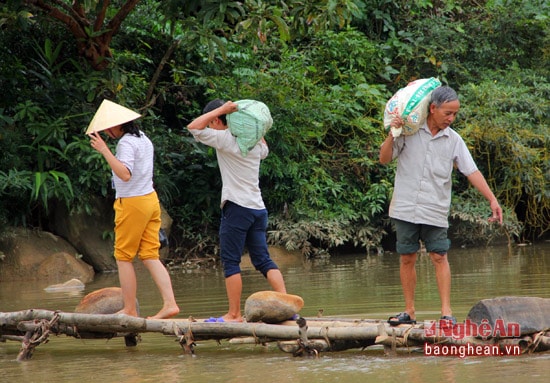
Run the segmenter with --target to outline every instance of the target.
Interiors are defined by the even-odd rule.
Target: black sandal
[[[409,314],[405,312],[402,312],[398,314],[389,318],[387,322],[392,326],[397,326],[403,324],[416,324],[416,320],[412,319],[411,318]]]
[[[439,323],[440,328],[452,328],[456,325],[457,321],[456,317],[452,316],[441,316]]]

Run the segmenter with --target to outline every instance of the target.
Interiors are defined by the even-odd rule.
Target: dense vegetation
[[[381,250],[388,231],[387,209],[392,190],[394,168],[378,165],[378,149],[385,136],[381,121],[385,101],[397,90],[416,78],[437,77],[460,92],[462,108],[454,127],[464,136],[479,166],[505,209],[506,221],[502,228],[486,223],[489,207],[461,175],[456,175],[451,215],[453,235],[465,242],[487,241],[503,233],[516,241],[537,240],[547,235],[550,228],[550,5],[544,0],[489,0],[485,1],[423,0],[400,2],[386,0],[254,1],[191,1],[171,0],[83,1],[9,0],[0,5],[0,153],[0,227],[19,225],[48,229],[51,209],[59,203],[89,211],[93,195],[112,198],[109,168],[90,147],[84,131],[101,100],[107,98],[143,112],[142,126],[156,146],[156,186],[162,202],[174,220],[171,242],[175,255],[183,257],[191,252],[204,254],[216,252],[220,181],[214,151],[194,143],[184,126],[201,112],[202,106],[212,98],[261,100],[269,104],[275,123],[266,138],[272,151],[261,167],[261,186],[270,214],[269,241],[308,253],[345,247]]]

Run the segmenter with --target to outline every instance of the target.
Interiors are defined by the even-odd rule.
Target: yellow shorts
[[[159,237],[159,230],[161,226],[161,212],[159,200],[156,191],[143,196],[120,198],[116,199],[113,206],[115,213],[115,233],[114,256],[118,261],[132,261],[137,254],[141,260],[154,259],[159,259],[159,250],[160,246]]]

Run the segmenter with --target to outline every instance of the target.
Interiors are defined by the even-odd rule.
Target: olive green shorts
[[[427,252],[431,252],[445,255],[448,251],[450,247],[450,241],[447,236],[447,228],[434,226],[423,224],[416,224],[392,218],[392,222],[395,228],[397,240],[396,245],[396,251],[400,254],[409,254],[416,253],[420,248],[420,240],[424,243]]]

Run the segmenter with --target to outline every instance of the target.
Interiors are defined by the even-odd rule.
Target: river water
[[[276,344],[267,345],[235,344],[225,341],[200,341],[195,348],[195,355],[184,354],[175,338],[153,333],[144,333],[137,347],[126,348],[123,339],[101,340],[80,340],[63,335],[50,337],[49,342],[38,347],[30,361],[15,362],[21,345],[11,340],[0,344],[0,361],[1,381],[10,382],[192,382],[354,382],[369,381],[398,382],[492,382],[513,381],[517,383],[547,381],[550,364],[550,352],[519,356],[459,357],[426,356],[420,351],[401,351],[395,356],[386,356],[379,347],[320,354],[318,358],[296,357],[279,350]],[[398,270],[399,263],[397,254],[387,253],[381,255],[335,255],[326,260],[306,261],[299,256],[287,254],[276,258],[284,275],[289,293],[300,295],[306,301],[301,316],[316,316],[321,309],[324,316],[378,319],[385,319],[403,309]],[[533,296],[550,298],[550,242],[520,247],[501,246],[469,249],[452,249],[449,255],[452,273],[452,298],[453,310],[459,321],[464,320],[471,307],[480,300],[500,296]],[[227,307],[222,270],[212,265],[207,269],[192,270],[175,268],[171,270],[176,298],[183,312],[178,317],[202,318],[223,315]],[[35,282],[0,283],[0,313],[35,308],[72,312],[84,295],[99,288],[118,285],[117,274],[100,274],[80,292],[45,292],[43,283]],[[439,318],[439,300],[433,268],[427,255],[421,255],[417,265],[418,282],[416,304],[418,321]],[[160,297],[149,276],[142,267],[138,267],[138,295],[142,316],[153,315],[160,307]],[[243,300],[253,292],[270,289],[263,278],[244,261],[243,276]]]

